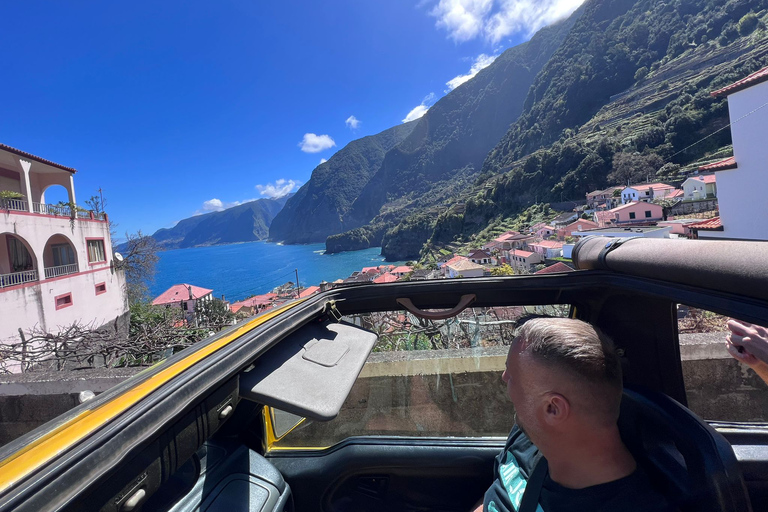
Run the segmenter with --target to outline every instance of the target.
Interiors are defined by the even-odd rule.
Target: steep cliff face
[[[270,224],[291,196],[274,199],[261,199],[240,205],[218,212],[214,212],[181,220],[174,227],[160,229],[152,235],[162,249],[171,249],[252,241],[263,240],[267,238]]]
[[[473,178],[479,171],[486,156],[521,113],[528,90],[537,74],[557,49],[579,15],[579,10],[569,19],[539,31],[530,41],[509,49],[471,80],[455,89],[432,106],[405,140],[386,154],[380,169],[360,193],[346,218],[359,225],[372,221],[378,216],[393,209],[401,210],[401,218],[408,209],[423,208],[440,202],[445,199],[441,192],[460,183],[462,189],[471,184]]]
[[[412,131],[416,123],[410,122],[391,128],[380,133],[353,141],[333,155],[328,161],[315,168],[309,181],[288,201],[283,209],[272,222],[269,232],[269,239],[291,244],[323,242],[330,235],[350,230],[363,224],[345,217],[353,203],[370,179],[379,169],[386,153],[406,138]]]

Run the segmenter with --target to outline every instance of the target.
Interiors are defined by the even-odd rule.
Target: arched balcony
[[[77,273],[79,269],[77,258],[74,246],[65,235],[57,234],[50,237],[46,244],[43,254],[45,280],[71,274]]]
[[[39,280],[38,271],[36,267],[36,259],[34,253],[28,243],[22,238],[10,233],[2,233],[0,236],[0,289]]]

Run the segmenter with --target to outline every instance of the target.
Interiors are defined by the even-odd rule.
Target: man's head
[[[595,429],[615,425],[618,418],[622,389],[622,379],[620,362],[611,341],[588,324],[578,320],[563,318],[536,318],[526,322],[518,331],[509,352],[506,369],[502,377],[515,408],[518,423],[536,444],[547,442],[545,438],[580,428]]]

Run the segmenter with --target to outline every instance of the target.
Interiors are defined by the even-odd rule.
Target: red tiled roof
[[[768,67],[766,67],[732,84],[717,90],[710,93],[713,97],[724,95],[726,96],[768,80]]]
[[[692,229],[703,230],[715,230],[719,231],[724,229],[723,228],[720,217],[719,216],[709,219],[703,221],[688,225],[688,228]]]
[[[413,271],[412,267],[406,266],[399,266],[390,271],[394,274],[403,273],[408,273]]]
[[[734,156],[732,156],[720,161],[701,166],[697,169],[700,171],[713,171],[734,169],[738,167]]]
[[[467,260],[467,258],[463,256],[457,255],[445,262],[444,266],[446,265],[458,263],[456,262],[463,260]]]
[[[372,273],[376,274],[380,272],[379,271],[378,267],[363,267],[361,271],[363,273],[367,273],[365,274]]]
[[[14,154],[35,160],[39,162],[59,168],[68,171],[72,173],[77,173],[76,169],[68,167],[62,165],[32,154],[12,147],[4,144],[0,143],[0,149],[5,150]]]
[[[373,280],[373,283],[379,284],[380,283],[387,283],[394,282],[398,280],[398,277],[390,273],[387,273],[377,277]]]
[[[485,251],[479,250],[474,250],[468,257],[468,258],[473,259],[481,259],[488,258],[489,256]]]
[[[213,290],[199,287],[183,283],[174,285],[153,300],[152,305],[158,305],[171,304],[183,301],[184,300],[190,300],[189,293],[189,289],[191,286],[192,294],[192,299],[198,299],[206,295],[210,294]]]
[[[310,286],[301,291],[298,298],[302,298],[307,297],[319,291],[320,290],[319,286]]]
[[[614,213],[634,205],[641,204],[643,204],[647,206],[652,206],[650,205],[660,208],[662,207],[653,203],[642,203],[637,201],[633,201],[623,205],[621,205],[608,211]]]
[[[262,306],[267,305],[272,303],[277,296],[276,294],[272,293],[267,294],[254,296],[235,303],[234,302],[233,306],[238,305],[241,307],[251,307]]]
[[[575,270],[562,262],[558,262],[553,265],[547,267],[534,273],[537,274],[543,274],[563,272],[572,272]]]
[[[562,242],[554,241],[549,241],[545,240],[539,242],[528,244],[531,246],[538,246],[553,249],[558,249],[562,248],[563,244]]]
[[[242,304],[236,303],[230,307],[230,311],[233,313],[237,313],[243,306]]]
[[[612,221],[615,217],[611,210],[607,210],[609,211],[601,211],[595,212],[596,217],[600,223],[601,222]]]
[[[536,253],[527,251],[520,250],[514,250],[514,252],[510,251],[510,256],[518,256],[522,257],[527,258]]]
[[[713,173],[712,175],[696,176],[692,176],[691,178],[702,182],[706,184],[709,184],[716,183],[716,177]]]
[[[598,227],[597,223],[587,219],[579,219],[569,224],[563,229],[567,230],[572,226],[584,225],[589,226]]]
[[[684,195],[684,191],[680,189],[677,189],[667,196],[667,198],[673,198],[677,197],[682,196]]]
[[[627,188],[631,188],[639,190],[653,189],[654,190],[674,189],[674,186],[662,183],[647,183],[643,184],[632,185]]]

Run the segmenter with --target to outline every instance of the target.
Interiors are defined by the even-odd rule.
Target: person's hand
[[[726,340],[726,347],[731,356],[756,370],[768,370],[768,330],[764,327],[737,320],[732,319],[727,322],[727,328],[731,331]]]

